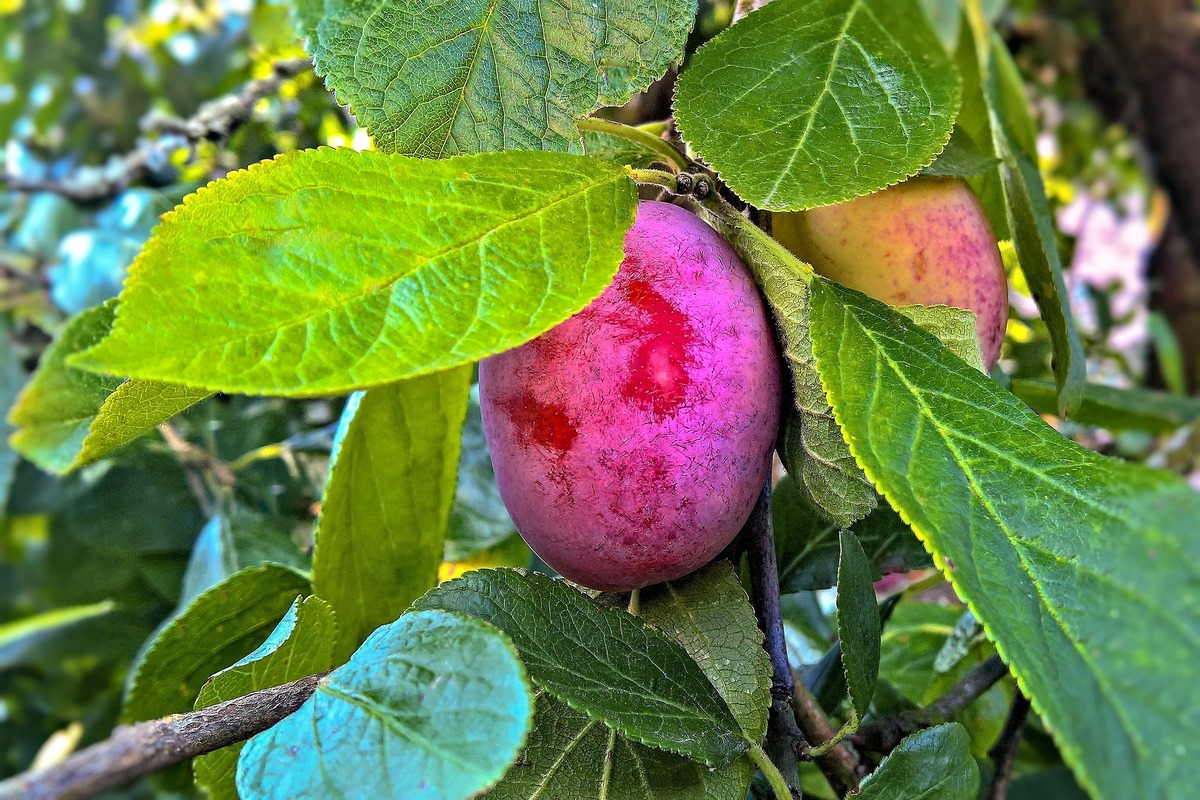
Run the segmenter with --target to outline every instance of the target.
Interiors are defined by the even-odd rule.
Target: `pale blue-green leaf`
[[[310,597],[302,601],[297,599],[267,639],[255,650],[231,666],[213,675],[201,689],[195,705],[197,710],[228,700],[329,670],[334,666],[333,662],[337,631],[332,609],[319,598]],[[238,800],[235,778],[238,758],[245,744],[240,742],[198,757],[193,763],[195,782],[211,800]]]
[[[448,515],[454,496],[462,425],[466,410],[471,371],[469,367],[458,368],[391,384],[353,395],[345,408],[334,443],[331,466],[317,529],[313,568],[314,592],[334,607],[342,636],[338,655],[344,659],[377,627],[396,620],[415,599],[435,586],[444,550]]]
[[[908,736],[890,753],[873,773],[865,779],[857,796],[858,800],[975,800],[979,790],[979,770],[970,749],[970,741],[965,729],[957,723],[947,723]]]
[[[680,79],[673,108],[682,137],[739,196],[757,207],[775,210],[795,210],[830,204],[867,194],[903,180],[930,164],[948,141],[959,104],[959,78],[953,64],[915,0],[774,0],[716,37],[695,54]]]
[[[9,440],[15,428],[8,420],[9,412],[26,380],[26,376],[16,349],[13,345],[10,328],[7,323],[0,323],[0,510],[6,506],[9,493],[14,477],[19,457]]]
[[[580,137],[574,122],[600,107],[621,105],[681,61],[696,12],[696,0],[601,0],[543,3],[516,0],[323,0],[306,0],[302,12],[317,70],[384,151],[434,158],[508,149],[577,150]]]
[[[101,457],[134,440],[208,395],[207,391],[155,381],[131,380],[98,375],[67,365],[70,357],[100,342],[111,330],[116,303],[112,301],[87,310],[73,319],[43,355],[38,368],[11,409],[8,420],[17,428],[11,439],[13,447],[39,466],[55,472],[67,472]]]
[[[635,217],[637,195],[627,171],[589,158],[556,153],[508,152],[434,160],[324,148],[283,155],[207,185],[165,217],[130,270],[111,336],[73,360],[85,369],[249,394],[316,396],[371,387],[472,362],[531,339],[583,308],[607,286],[623,258],[623,237]]]
[[[1194,744],[1200,733],[1200,685],[1191,679],[1191,669],[1200,659],[1200,541],[1194,531],[1200,513],[1200,495],[1175,476],[1099,456],[1062,437],[1011,394],[945,350],[934,337],[902,322],[888,307],[831,283],[814,281],[814,344],[821,374],[853,452],[874,481],[936,555],[959,595],[969,603],[1085,786],[1098,798],[1187,798],[1195,771]]]
[[[693,658],[679,644],[627,613],[604,607],[561,580],[519,569],[476,570],[442,585],[414,603],[414,609],[438,608],[475,616],[499,627],[513,640],[534,682],[557,698],[644,744],[677,752],[716,767],[727,764],[746,749],[747,742],[728,705]]]
[[[307,560],[292,540],[285,520],[264,516],[247,508],[240,508],[228,514],[222,513],[211,518],[201,531],[193,548],[180,592],[179,608],[184,608],[196,597],[242,569],[267,563],[275,563],[302,571],[308,568]]]
[[[870,705],[879,671],[881,622],[872,580],[872,566],[856,537],[848,531],[841,531],[840,536],[840,554],[837,589],[837,620],[843,667],[851,700],[859,719],[865,715]]]
[[[462,441],[454,503],[451,508],[445,546],[445,561],[462,562],[478,553],[501,544],[517,533],[516,529],[500,496],[483,428],[477,386],[472,386],[462,433]]]
[[[244,747],[237,768],[237,787],[243,800],[372,800],[421,797],[430,800],[465,800],[495,783],[517,756],[531,724],[532,700],[523,667],[510,641],[494,628],[482,621],[440,611],[410,613],[374,632],[346,665],[321,680],[314,694],[297,712],[253,739]]]

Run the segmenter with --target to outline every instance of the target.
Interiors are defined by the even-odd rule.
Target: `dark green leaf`
[[[881,626],[877,602],[872,582],[872,567],[856,537],[847,530],[840,533],[840,557],[837,588],[837,619],[843,666],[852,703],[860,719],[864,716],[870,704],[879,670]]]
[[[8,419],[9,412],[26,379],[25,373],[13,343],[8,323],[0,323],[0,510],[6,505],[19,457],[9,441],[14,429]]]
[[[459,0],[451,6],[429,0],[324,0],[322,14],[320,0],[306,0],[304,16],[317,69],[383,150],[433,158],[506,149],[565,150],[579,145],[575,121],[600,107],[621,105],[679,62],[696,12],[696,0],[598,0],[583,6],[556,3],[532,4],[506,0]]]
[[[111,600],[89,605],[61,608],[5,623],[0,625],[0,672],[25,664],[34,659],[38,651],[44,649],[47,642],[60,637],[74,629],[92,624],[99,617],[109,614],[117,607]]]
[[[455,562],[462,561],[481,551],[494,547],[507,540],[517,532],[499,493],[487,444],[483,431],[477,386],[472,386],[462,433],[462,443],[454,502],[450,511],[449,524],[446,535],[445,560]]]
[[[131,721],[152,719],[191,709],[201,688],[211,675],[235,662],[260,645],[268,636],[297,597],[309,591],[308,580],[293,570],[277,565],[266,565],[240,571],[199,596],[161,631],[145,653],[130,683],[122,716]]]
[[[515,759],[530,727],[532,704],[524,670],[511,644],[501,633],[481,621],[436,611],[408,614],[374,632],[346,665],[321,680],[314,695],[293,715],[251,740],[240,754],[236,785],[243,800],[325,800],[329,798],[429,798],[433,800],[465,800],[496,782]]]
[[[1200,419],[1200,399],[1139,388],[1126,389],[1098,384],[1089,383],[1084,386],[1083,400],[1071,411],[1071,422],[1107,428],[1111,430],[1142,430],[1158,433],[1169,433]],[[1056,388],[1052,382],[1034,379],[1014,379],[1010,389],[1037,412],[1042,414],[1057,415]]]
[[[1186,745],[1200,732],[1200,721],[1178,709],[1200,708],[1200,686],[1189,676],[1200,657],[1200,596],[1189,590],[1198,584],[1200,495],[1173,475],[1101,457],[1063,438],[1013,396],[948,352],[931,336],[902,322],[886,306],[822,280],[814,285],[814,343],[822,375],[856,458],[937,556],[960,597],[968,601],[1083,782],[1096,797],[1187,797],[1192,768]]]
[[[313,569],[314,592],[334,607],[342,637],[340,655],[347,658],[372,630],[399,617],[416,598],[436,585],[439,565],[442,561],[448,513],[453,499],[460,438],[470,382],[470,367],[461,367],[354,394],[348,402],[338,429],[316,539]]]
[[[681,798],[705,797],[709,800],[744,800],[754,766],[745,755],[712,772],[681,756],[646,747],[544,692],[538,696],[533,732],[521,758],[488,797],[522,799],[532,797]],[[719,561],[684,579],[642,590],[640,617],[681,644],[695,660],[727,702],[748,737],[758,742],[765,734],[770,682],[770,666],[753,612],[744,590],[727,562]],[[606,762],[610,762],[606,795],[600,787],[604,779]]]
[[[333,658],[337,632],[332,609],[319,598],[309,597],[302,602],[298,599],[264,642],[253,652],[231,666],[213,675],[202,687],[194,708],[199,709],[328,670],[334,666]],[[237,743],[197,758],[193,764],[196,783],[211,800],[238,800],[235,778],[238,758],[245,743]]]
[[[644,744],[681,753],[715,767],[726,764],[747,747],[733,713],[701,669],[682,647],[629,614],[600,606],[563,581],[518,569],[476,570],[437,588],[413,604],[415,609],[441,608],[478,617],[500,628],[512,638],[534,682],[559,699]]]
[[[970,740],[964,728],[956,723],[947,723],[907,736],[900,744],[863,783],[857,798],[863,800],[975,800],[979,789],[979,770],[970,750]]]
[[[840,547],[838,537],[840,527],[826,518],[799,489],[791,476],[786,476],[773,488],[772,509],[781,591],[785,593],[826,589],[836,585]],[[872,571],[871,580],[877,580],[887,574],[932,566],[932,560],[925,548],[899,516],[885,502],[864,519],[855,523],[851,529],[868,555]]]
[[[201,531],[193,548],[180,592],[180,606],[184,607],[205,591],[245,568],[272,562],[304,571],[309,567],[302,553],[292,541],[284,519],[269,518],[247,509],[239,509],[228,515],[221,514],[210,519]]]
[[[90,373],[67,365],[68,358],[100,342],[111,330],[116,303],[110,302],[86,311],[73,319],[57,340],[44,354],[37,370],[11,410],[8,418],[18,429],[12,438],[13,446],[32,461],[48,471],[65,472],[97,459],[141,436],[208,395],[207,391],[154,381],[129,381]]]
[[[608,285],[623,257],[623,238],[635,216],[636,190],[626,171],[586,157],[552,153],[508,152],[435,161],[348,150],[321,149],[290,153],[207,185],[164,219],[131,269],[111,336],[74,360],[84,368],[243,393],[314,396],[367,388],[464,364],[525,342],[582,309]]]
[[[981,152],[969,135],[956,126],[948,143],[932,164],[922,170],[923,175],[954,177],[969,177],[982,175],[997,168],[1000,162],[998,158]],[[957,6],[956,0],[953,4]]]
[[[834,203],[876,191],[916,173],[929,164],[948,141],[959,102],[959,79],[953,65],[915,0],[774,0],[715,38],[696,53],[679,80],[674,111],[683,138],[746,202],[772,210],[795,210]]]

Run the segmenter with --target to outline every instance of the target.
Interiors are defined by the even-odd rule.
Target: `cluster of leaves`
[[[14,444],[29,462],[73,477],[51,483],[26,464],[18,472],[11,518],[49,520],[50,533],[9,528],[4,544],[15,587],[42,568],[61,608],[0,628],[0,665],[22,666],[0,691],[17,692],[83,632],[111,625],[112,660],[133,663],[120,706],[123,720],[158,718],[333,668],[301,711],[247,743],[196,760],[194,782],[213,797],[440,796],[745,797],[763,755],[770,673],[753,612],[736,571],[723,561],[637,598],[591,596],[534,571],[491,568],[438,583],[457,564],[528,563],[495,492],[472,391],[472,364],[542,333],[594,300],[615,274],[639,194],[633,170],[664,159],[641,130],[577,124],[600,107],[623,104],[681,62],[698,8],[687,0],[570,5],[464,2],[448,8],[403,0],[302,0],[295,8],[319,74],[373,137],[377,151],[316,148],[286,153],[204,186],[163,218],[133,263],[119,298],[76,315],[48,350],[13,408]],[[1189,777],[1197,693],[1186,672],[1200,650],[1200,609],[1192,594],[1199,498],[1175,477],[1102,458],[1065,440],[1021,401],[980,372],[969,314],[889,308],[824,281],[717,198],[694,208],[735,245],[758,280],[780,328],[794,396],[779,449],[790,473],[776,493],[779,560],[793,628],[820,650],[801,676],[849,724],[924,703],[995,647],[1041,718],[1026,761],[1037,782],[1065,762],[1092,797],[1184,797]],[[903,0],[774,0],[693,53],[678,79],[674,109],[680,135],[739,199],[762,210],[798,210],[863,195],[921,172],[969,178],[1037,297],[1054,350],[1053,409],[1127,414],[1137,404],[1086,385],[1019,75],[981,5]],[[977,761],[997,734],[1009,683],[954,721],[908,737],[862,785],[866,798],[976,797]],[[871,583],[883,573],[928,566],[930,555],[971,611],[958,629],[960,611],[904,600],[884,626]],[[75,692],[118,674],[90,662],[58,680]],[[836,626],[812,604],[836,584]],[[163,424],[166,444],[139,438]]]

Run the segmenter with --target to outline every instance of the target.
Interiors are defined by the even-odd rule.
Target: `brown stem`
[[[222,141],[250,118],[257,103],[276,92],[283,83],[311,67],[309,59],[290,59],[277,62],[270,76],[250,81],[238,92],[203,104],[195,115],[185,120],[161,117],[144,119],[143,126],[148,131],[167,135],[159,141],[144,140],[138,148],[118,158],[119,168],[79,173],[62,179],[32,180],[8,173],[0,174],[0,182],[12,191],[33,192],[52,192],[82,203],[101,201],[114,196],[152,172],[154,164],[164,161],[163,157],[183,147],[194,146],[204,141]]]
[[[926,707],[861,726],[857,732],[849,737],[854,744],[862,749],[875,752],[888,753],[898,745],[903,738],[917,731],[948,720],[983,694],[1009,673],[1000,656],[993,656],[971,669],[959,682],[938,699]]]
[[[110,738],[74,754],[61,763],[41,771],[23,773],[0,783],[0,800],[79,800],[93,797],[148,774],[247,739],[267,729],[294,712],[311,696],[322,675],[313,675],[287,684],[239,697],[201,710],[116,728]]]
[[[991,800],[1004,800],[1007,795],[1007,790],[1026,720],[1030,710],[1030,702],[1019,690],[1013,701],[1003,729],[997,741],[990,750],[988,754],[996,766],[987,797]]]

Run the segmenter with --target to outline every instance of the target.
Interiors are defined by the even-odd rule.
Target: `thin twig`
[[[246,695],[197,711],[117,728],[109,739],[78,752],[59,764],[41,771],[23,773],[0,783],[0,800],[77,800],[94,797],[106,791],[126,784],[142,776],[247,739],[269,728],[298,709],[313,694],[321,675],[313,675],[284,685]]]
[[[8,172],[0,175],[0,181],[13,191],[32,192],[51,192],[82,203],[95,202],[115,196],[132,184],[153,173],[169,162],[170,155],[179,149],[192,148],[203,141],[223,141],[250,118],[258,102],[278,91],[283,83],[311,67],[309,59],[291,59],[275,62],[271,76],[250,81],[238,92],[203,104],[193,116],[185,120],[167,117],[147,117],[141,125],[147,132],[159,134],[159,139],[143,139],[135,150],[113,159],[106,167],[82,169],[74,175],[53,179],[30,179]]]
[[[1012,704],[1003,729],[997,741],[989,751],[988,755],[994,763],[995,769],[987,797],[991,800],[1005,800],[1022,734],[1030,709],[1030,701],[1018,689]]]
[[[974,667],[957,683],[942,696],[926,707],[863,725],[848,739],[861,749],[887,754],[898,745],[903,738],[917,731],[946,721],[977,699],[1008,674],[1008,670],[999,656],[992,656]]]

